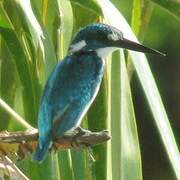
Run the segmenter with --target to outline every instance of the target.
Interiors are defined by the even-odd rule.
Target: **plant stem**
[[[25,121],[27,120],[25,120],[17,113],[4,101],[0,98],[0,107],[2,108],[13,117],[14,117],[14,120],[26,128],[32,129],[33,128],[30,124]]]

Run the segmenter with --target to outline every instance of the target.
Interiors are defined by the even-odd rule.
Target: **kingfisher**
[[[69,47],[67,55],[64,59],[57,64],[49,77],[44,89],[39,109],[38,118],[38,126],[39,134],[37,147],[33,159],[41,162],[45,157],[49,149],[51,148],[53,139],[56,139],[68,134],[71,134],[76,128],[80,126],[81,121],[87,112],[90,106],[98,93],[104,72],[105,64],[104,58],[110,53],[119,48],[125,48],[130,50],[153,54],[161,56],[165,55],[158,51],[124,38],[123,33],[118,29],[109,25],[101,23],[93,23],[79,30],[73,39]]]

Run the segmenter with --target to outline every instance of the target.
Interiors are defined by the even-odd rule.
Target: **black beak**
[[[116,47],[124,48],[127,49],[140,52],[153,54],[159,56],[165,56],[167,55],[158,51],[147,47],[137,43],[124,38],[122,39],[121,39],[115,42],[116,43]]]

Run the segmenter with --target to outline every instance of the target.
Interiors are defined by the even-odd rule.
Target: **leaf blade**
[[[121,53],[121,82],[121,140],[122,144],[121,153],[121,168],[122,170],[121,179],[136,180],[142,180],[142,170],[141,159],[139,143],[137,130],[135,117],[132,99],[128,76],[126,67],[125,63],[125,59],[122,51]]]

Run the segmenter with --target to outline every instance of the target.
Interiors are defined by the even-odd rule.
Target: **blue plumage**
[[[84,110],[87,110],[88,106],[95,96],[94,95],[97,91],[101,81],[103,74],[104,65],[102,60],[93,52],[88,53],[76,54],[69,56],[65,57],[63,61],[58,64],[50,76],[45,88],[40,107],[38,120],[39,134],[39,142],[37,150],[34,156],[34,159],[41,161],[48,149],[51,143],[53,137],[58,138],[62,136],[66,131],[76,127],[80,124],[81,119],[83,118]]]
[[[69,48],[67,56],[59,63],[57,65],[50,76],[44,90],[40,106],[38,117],[38,122],[39,136],[38,145],[34,157],[35,160],[42,161],[52,144],[52,139],[62,137],[66,132],[73,131],[73,129],[80,125],[81,121],[97,94],[103,76],[104,68],[104,62],[103,58],[109,53],[121,47],[137,51],[152,53],[158,55],[163,55],[162,53],[131,41],[124,38],[122,32],[115,28],[105,24],[98,23],[96,24],[89,25],[79,31],[73,40]]]

